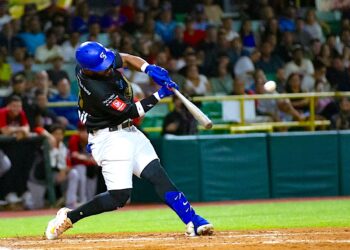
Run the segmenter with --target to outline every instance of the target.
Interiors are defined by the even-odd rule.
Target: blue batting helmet
[[[82,68],[85,69],[97,72],[99,71],[103,71],[109,68],[113,62],[115,58],[115,55],[113,51],[106,49],[102,44],[95,42],[89,41],[81,44],[77,49],[75,54],[76,58],[76,59]]]

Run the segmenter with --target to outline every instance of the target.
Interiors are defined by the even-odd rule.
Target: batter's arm
[[[148,65],[148,64],[145,60],[140,57],[124,53],[119,53],[122,59],[123,67],[128,67],[128,68],[142,72],[144,72],[144,70],[142,67],[144,65]]]

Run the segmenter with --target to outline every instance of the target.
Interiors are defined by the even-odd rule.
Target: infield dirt
[[[291,249],[295,250],[304,249],[334,249],[341,250],[350,249],[350,228],[329,228],[327,229],[289,229],[273,230],[251,231],[221,231],[217,232],[212,236],[187,238],[183,234],[175,233],[132,233],[69,235],[62,235],[60,239],[52,241],[46,240],[42,237],[28,237],[0,239],[0,249],[102,249],[130,249],[134,250],[139,249],[153,249],[157,250],[170,249],[242,249],[247,250],[251,249],[270,250],[280,250]]]

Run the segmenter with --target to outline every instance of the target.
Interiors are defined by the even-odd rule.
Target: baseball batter
[[[190,236],[203,235],[209,235],[213,233],[213,225],[196,213],[182,192],[176,188],[165,172],[149,140],[131,123],[131,119],[144,116],[146,112],[156,105],[160,99],[173,94],[171,88],[178,88],[177,84],[172,82],[166,70],[156,65],[150,65],[140,57],[109,50],[97,42],[85,42],[80,45],[76,52],[76,59],[78,63],[76,73],[80,90],[79,97],[79,118],[87,126],[89,134],[89,147],[96,162],[102,167],[102,171],[108,191],[95,196],[92,200],[73,210],[62,208],[58,211],[56,217],[49,222],[45,233],[47,239],[56,239],[76,222],[86,217],[117,209],[123,207],[131,195],[132,185],[132,175],[145,179],[152,183],[158,195],[180,218],[186,226],[186,235]],[[118,69],[125,67],[144,72],[162,87],[152,95],[140,101],[134,102],[131,85]]]

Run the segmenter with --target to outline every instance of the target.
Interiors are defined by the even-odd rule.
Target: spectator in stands
[[[269,41],[264,41],[261,46],[261,57],[259,61],[257,61],[255,65],[257,69],[261,69],[266,73],[275,73],[278,69],[283,67],[283,63],[279,56],[275,54],[272,54],[272,48],[271,43],[267,42]]]
[[[81,1],[77,3],[76,7],[75,12],[71,19],[71,27],[72,31],[76,31],[82,33],[87,33],[88,31],[88,26],[89,22],[93,21],[97,18],[94,15],[90,14],[90,10],[87,2],[85,1]]]
[[[7,94],[9,89],[8,89],[12,73],[11,67],[10,66],[7,62],[4,54],[0,52],[0,89],[1,89],[4,91],[0,91],[0,96],[3,96]]]
[[[132,22],[133,19],[134,21],[135,11],[136,13],[135,6],[136,5],[134,0],[124,0],[121,5],[120,9],[120,13],[126,17],[126,23]]]
[[[61,47],[62,51],[62,55],[64,59],[64,62],[69,63],[75,62],[75,52],[78,47],[81,44],[79,43],[80,37],[80,33],[76,31],[74,32],[73,32],[69,35],[69,39],[63,43]]]
[[[0,32],[3,28],[3,26],[11,21],[11,17],[8,13],[8,6],[6,2],[1,2],[0,5]]]
[[[4,102],[2,106],[6,106],[12,98],[13,96],[17,96],[21,98],[22,104],[23,107],[25,112],[27,111],[31,103],[31,102],[28,98],[26,91],[26,85],[27,83],[24,75],[20,73],[16,73],[18,74],[14,74],[11,78],[12,91],[4,100]]]
[[[317,20],[316,16],[315,11],[314,9],[309,9],[306,13],[305,17],[305,21],[304,30],[308,33],[312,40],[313,39],[317,39],[323,43],[325,40],[323,33],[322,28],[320,24]]]
[[[235,30],[234,32],[233,25],[233,21],[231,17],[227,15],[223,15],[222,18],[222,28],[225,32],[226,34],[226,38],[228,42],[232,42],[232,40],[238,37],[239,37],[239,35]]]
[[[327,73],[326,76],[330,83],[332,87],[332,89],[334,89],[338,91],[350,91],[350,79],[349,70],[344,67],[343,58],[338,55],[333,57],[332,61],[332,65],[331,67],[327,69]]]
[[[5,108],[0,109],[0,130],[1,134],[10,136],[14,136],[18,139],[26,138],[29,134],[30,129],[26,115],[22,109],[22,102],[19,96],[13,96],[9,101]]]
[[[284,68],[286,76],[286,78],[288,78],[290,74],[295,73],[301,74],[303,76],[310,75],[314,74],[314,68],[312,62],[304,56],[304,49],[302,45],[297,43],[293,45],[292,52],[292,61],[288,62],[285,66]]]
[[[210,81],[212,89],[212,93],[215,95],[228,95],[233,92],[232,86],[233,88],[233,79],[231,74],[230,73],[230,65],[229,58],[227,56],[223,56],[218,59],[217,69],[216,76],[210,78]]]
[[[256,111],[259,116],[267,116],[269,120],[276,121],[287,121],[291,119],[301,121],[305,119],[292,105],[289,99],[257,99],[256,102]],[[254,75],[255,89],[255,94],[273,94],[265,91],[264,85],[266,82],[266,76],[262,70],[256,70]],[[262,122],[265,120],[260,118]],[[277,93],[276,91],[272,93]]]
[[[293,47],[294,41],[293,33],[288,31],[287,31],[282,34],[282,38],[281,41],[277,47],[275,51],[275,55],[276,53],[281,59],[284,63],[287,62],[291,61],[292,57],[291,58],[292,54],[291,52]]]
[[[35,91],[39,90],[37,89],[41,90],[50,98],[58,93],[57,89],[56,89],[52,87],[52,83],[49,78],[47,71],[43,70],[36,73],[35,78],[34,84],[33,88],[30,89],[30,93],[28,94],[32,97],[30,98],[34,98],[35,94]]]
[[[106,13],[102,16],[101,21],[101,27],[104,32],[117,31],[115,30],[119,31],[127,22],[127,18],[124,14],[120,13],[120,10],[121,0],[112,0],[111,3],[111,8],[108,9]]]
[[[78,179],[76,185],[79,185],[78,196],[79,198],[77,199],[79,203],[84,203],[89,200],[93,198],[96,192],[97,182],[96,174],[97,174],[98,167],[91,154],[86,151],[86,148],[88,140],[88,134],[86,128],[83,124],[79,123],[78,127],[78,134],[72,135],[69,139],[68,145],[72,168],[78,172]]]
[[[177,83],[178,84],[180,89],[184,89],[185,83],[186,80],[184,76],[178,73],[177,64],[178,63],[176,59],[174,58],[170,58],[168,61],[167,66],[166,68],[169,73],[169,75],[173,81]]]
[[[242,40],[243,47],[249,51],[251,52],[256,46],[256,41],[254,33],[253,33],[251,20],[247,19],[242,22],[242,23],[240,31],[240,36]]]
[[[284,14],[283,12],[282,15],[279,19],[279,27],[282,32],[288,31],[293,32],[296,30],[296,26],[295,22],[296,16],[296,8],[293,6],[289,6],[284,10]]]
[[[145,11],[140,9],[137,9],[133,18],[133,19],[126,23],[123,27],[123,29],[131,35],[138,37],[141,30],[142,30],[145,23],[146,18],[145,17]]]
[[[180,99],[175,95],[173,96],[174,110],[166,115],[163,122],[162,131],[162,135],[169,134],[180,135],[184,135],[195,134],[198,132],[197,127],[197,123],[193,116],[189,112]]]
[[[177,25],[174,31],[174,38],[168,43],[168,47],[172,56],[173,57],[177,59],[183,56],[183,54],[185,50],[188,45],[185,43],[184,38],[184,29],[181,25]]]
[[[239,76],[235,76],[233,83],[233,92],[229,94],[232,95],[238,95],[253,94],[253,91],[249,90],[251,89],[246,89],[246,78],[241,75],[237,75]]]
[[[303,92],[316,92],[314,91],[320,92],[324,92],[331,91],[331,87],[326,77],[327,68],[323,62],[319,60],[315,60],[313,66],[314,64],[314,74],[312,75],[308,75],[304,76],[302,80],[302,84],[301,89],[302,87]]]
[[[322,44],[319,39],[312,39],[310,42],[309,46],[309,50],[307,51],[308,57],[311,60],[315,60],[319,55],[321,50],[321,46]]]
[[[326,43],[325,43],[321,45],[320,52],[318,56],[317,55],[317,60],[321,61],[326,67],[330,67],[331,65],[331,61],[332,57],[330,48],[328,44]]]
[[[185,28],[183,38],[184,43],[188,46],[195,48],[197,47],[199,43],[203,41],[205,37],[205,31],[201,30],[196,30],[195,27],[195,23],[194,19],[190,16],[187,16],[185,22]]]
[[[211,25],[209,27],[208,25],[206,32],[206,36],[203,41],[199,44],[198,49],[199,51],[203,51],[204,52],[203,71],[204,72],[206,72],[211,73],[216,66],[215,64],[217,59],[217,56],[221,48],[219,47],[218,42],[218,31],[216,27]]]
[[[175,21],[174,22],[172,18],[171,5],[167,4],[166,4],[162,7],[162,11],[160,16],[160,20],[156,21],[155,27],[155,31],[162,39],[164,43],[169,43],[174,37],[174,31],[177,25]]]
[[[223,11],[221,7],[213,2],[213,0],[205,0],[203,1],[204,5],[204,11],[208,19],[209,23],[217,26],[221,24],[221,18],[223,14]]]
[[[308,46],[312,38],[310,34],[304,29],[305,25],[304,21],[302,18],[298,18],[296,21],[296,29],[294,33],[294,40],[296,43],[300,43],[301,45],[305,47]]]
[[[28,23],[28,31],[25,31],[19,34],[19,37],[23,40],[28,52],[32,55],[34,55],[37,48],[45,44],[45,35],[42,31],[40,24],[39,17],[37,16],[33,16],[29,18]]]
[[[94,21],[89,23],[88,29],[88,33],[81,35],[80,40],[82,42],[84,42],[90,40],[91,37],[95,37],[95,41],[96,41],[102,44],[109,44],[109,38],[107,34],[101,32],[101,28],[100,24],[98,20],[94,20]]]
[[[261,54],[259,50],[253,50],[249,56],[243,56],[238,60],[234,66],[234,75],[237,76],[243,77],[247,80],[245,80],[246,88],[250,88],[253,82],[253,78],[252,76],[255,70],[255,63],[259,61],[261,56]]]
[[[57,125],[53,125],[50,130],[50,133],[42,128],[37,128],[36,132],[40,135],[47,137],[50,145],[50,162],[53,172],[52,179],[58,190],[57,196],[63,195],[62,199],[67,207],[74,208],[77,204],[77,196],[79,175],[76,169],[71,169],[68,164],[68,150],[63,142],[64,138],[64,127]],[[39,179],[32,173],[28,182],[27,185],[32,197],[32,201],[27,209],[36,209],[44,207],[44,199],[46,188],[46,184],[44,180]],[[43,166],[41,164],[33,165],[33,172],[37,172],[42,171]],[[36,158],[37,163],[41,161]]]
[[[65,124],[59,120],[57,116],[52,110],[48,108],[48,99],[46,94],[42,90],[38,89],[35,93],[35,98],[33,108],[33,116],[32,114],[33,120],[33,125],[30,127],[42,127],[47,130],[49,130],[52,125],[62,123],[60,124],[64,126]]]
[[[193,14],[195,21],[195,25],[194,23],[195,29],[195,30],[199,30],[206,31],[209,24],[207,17],[204,10],[204,5],[202,4],[196,4],[194,9]],[[187,1],[186,4],[188,3]]]
[[[186,93],[191,96],[200,96],[209,95],[211,92],[211,86],[209,81],[206,76],[199,73],[199,71],[198,66],[194,65],[190,65],[192,66],[187,67],[186,75],[185,92]]]
[[[349,97],[341,97],[338,104],[339,106],[339,113],[334,115],[331,120],[331,128],[339,130],[346,130],[350,129],[350,102]]]
[[[301,86],[301,75],[297,73],[293,73],[289,75],[289,76],[286,83],[286,92],[289,93],[293,93],[297,94],[299,93],[303,93]],[[309,105],[310,99],[308,98],[294,98],[290,100],[292,104],[295,109],[305,116],[309,116]]]
[[[242,41],[240,37],[236,37],[238,38],[233,39],[230,45],[230,47],[227,51],[227,53],[230,59],[230,63],[231,65],[235,65],[240,58],[244,56],[249,56],[249,52],[243,48],[243,46]]]
[[[50,102],[62,102],[66,101],[71,102],[75,102],[77,101],[77,97],[72,95],[71,92],[70,83],[68,79],[64,78],[60,80],[59,80],[57,84],[57,87],[58,93],[50,98],[49,99]],[[78,116],[77,107],[76,106],[72,107],[56,107],[51,109],[56,113],[57,116],[63,117],[67,119],[69,123],[67,127],[67,128],[71,129],[75,129],[77,124],[79,120]]]
[[[63,69],[63,57],[60,55],[55,56],[57,57],[52,58],[52,68],[48,69],[47,71],[49,78],[55,88],[57,85],[58,81],[64,78],[69,79],[68,73]]]
[[[179,69],[179,73],[182,75],[186,77],[187,68],[193,65],[198,66],[199,68],[199,64],[196,52],[191,48],[187,48],[185,52],[184,53],[184,66]],[[202,72],[201,69],[200,72]]]
[[[19,72],[24,70],[24,64],[25,52],[25,48],[21,47],[16,47],[13,52],[13,59],[12,57],[10,61],[9,59],[9,63],[11,68],[12,74],[15,74]]]
[[[33,56],[27,53],[26,53],[24,58],[23,65],[23,71],[20,71],[19,73],[24,75],[27,81],[26,91],[30,91],[32,87],[33,88],[35,77],[36,72],[33,70],[34,58]]]
[[[51,63],[53,59],[57,57],[62,55],[62,51],[61,47],[57,44],[57,40],[56,35],[53,31],[54,30],[50,30],[46,32],[46,43],[38,47],[35,52],[35,59],[37,63]]]
[[[23,40],[19,38],[13,27],[15,21],[13,21],[3,25],[2,29],[0,33],[0,46],[1,50],[4,50],[5,55],[11,55],[13,54],[13,50],[18,47],[25,47]]]
[[[350,47],[350,29],[343,29],[341,32],[340,37],[340,41],[335,44],[335,48],[340,55],[341,55],[345,46]]]
[[[279,29],[278,22],[279,21],[275,18],[271,18],[269,19],[268,19],[265,25],[266,25],[264,29],[264,33],[262,35],[262,39],[265,40],[266,40],[266,37],[271,34],[275,35],[278,39],[280,39],[282,34],[281,33]]]

